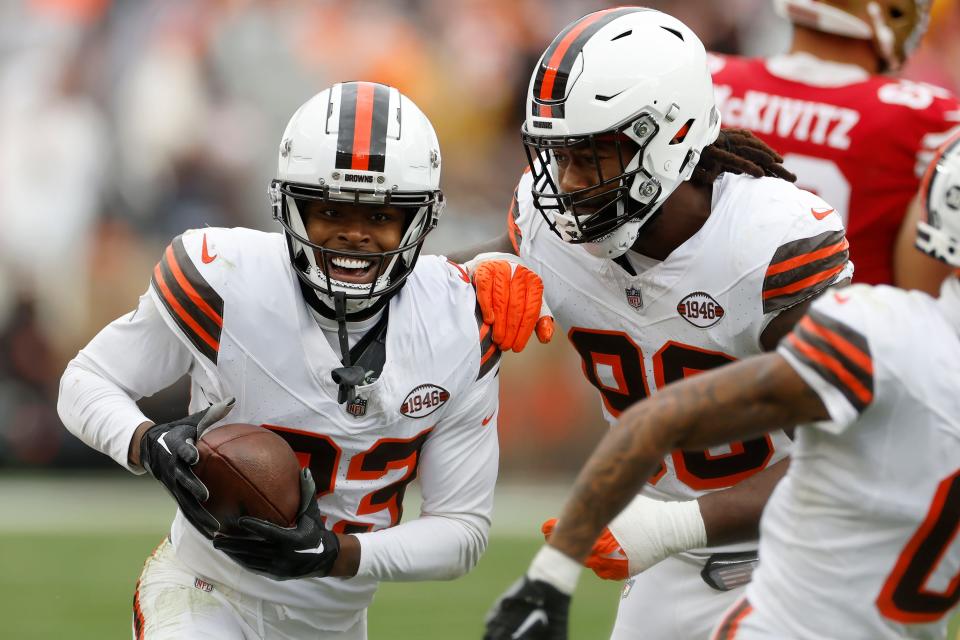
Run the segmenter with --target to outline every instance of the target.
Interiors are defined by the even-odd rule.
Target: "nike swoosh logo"
[[[172,456],[173,454],[166,442],[166,438],[169,434],[169,432],[165,432],[158,438],[158,442],[167,453]]]
[[[482,426],[486,426],[492,419],[494,416],[496,412],[494,412],[487,417],[483,419],[482,420]]]
[[[846,303],[850,300],[849,296],[841,296],[840,292],[835,292],[834,297],[837,303],[842,304]]]
[[[832,208],[824,210],[818,210],[811,207],[811,214],[818,220],[823,220],[827,216],[834,212],[836,210]]]
[[[541,609],[537,609],[529,614],[523,622],[511,636],[511,639],[517,639],[522,638],[525,633],[539,623],[546,626],[548,622],[547,614]]]
[[[215,255],[211,256],[208,251],[207,244],[207,237],[205,233],[204,235],[202,245],[202,252],[201,259],[204,264],[208,264],[214,261],[219,255]]]
[[[310,549],[295,549],[294,551],[298,553],[302,553],[319,554],[323,553],[324,549],[324,545],[322,539],[316,548]]]

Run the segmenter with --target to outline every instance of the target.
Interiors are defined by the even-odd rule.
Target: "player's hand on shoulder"
[[[219,535],[212,540],[215,547],[249,570],[279,580],[325,576],[329,574],[339,554],[340,546],[338,536],[327,529],[324,525],[315,496],[316,486],[308,468],[301,471],[301,503],[296,524],[291,527],[283,527],[258,518],[243,517],[238,520],[238,525],[251,534],[247,536]]]
[[[209,490],[196,476],[191,467],[199,462],[199,454],[196,444],[203,431],[226,416],[234,405],[234,398],[211,405],[207,408],[177,421],[150,426],[144,433],[140,441],[140,462],[173,496],[187,520],[207,538],[212,538],[219,528],[219,522],[200,504],[209,498]]]
[[[484,640],[563,640],[567,638],[568,617],[571,597],[546,582],[524,576],[512,585],[497,601],[487,616]]]
[[[554,319],[543,297],[543,283],[539,275],[524,265],[519,257],[504,253],[488,253],[479,255],[464,265],[476,290],[477,299],[483,316],[483,322],[491,326],[493,343],[502,351],[512,350],[518,352],[524,349],[531,335],[535,333],[541,343],[548,343],[553,336]]]

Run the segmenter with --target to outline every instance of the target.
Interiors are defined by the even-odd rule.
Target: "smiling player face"
[[[308,239],[313,243],[328,249],[361,254],[390,251],[399,247],[404,228],[405,213],[398,207],[314,201],[301,206]],[[380,261],[358,257],[328,256],[326,268],[330,278],[343,282],[358,284],[369,284],[382,274],[379,270],[387,267],[389,260]],[[315,251],[318,265],[322,259],[320,252]]]

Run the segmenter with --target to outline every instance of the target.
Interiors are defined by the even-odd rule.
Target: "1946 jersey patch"
[[[708,328],[721,320],[724,314],[723,307],[707,293],[699,291],[688,295],[679,302],[677,308],[678,314],[691,324],[700,328]]]
[[[433,413],[449,400],[450,394],[443,388],[433,384],[422,384],[413,389],[405,398],[400,409],[401,414],[411,418],[420,418],[425,417]]]

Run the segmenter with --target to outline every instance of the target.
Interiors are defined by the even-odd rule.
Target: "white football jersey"
[[[498,456],[496,429],[498,352],[478,314],[473,287],[461,269],[440,256],[422,256],[402,289],[390,299],[385,364],[377,381],[357,388],[358,402],[338,404],[338,388],[330,373],[342,363],[306,303],[289,259],[283,236],[244,229],[205,229],[187,232],[173,241],[154,271],[150,290],[136,313],[115,323],[135,322],[137,314],[158,314],[190,353],[191,413],[230,396],[237,402],[223,423],[261,423],[286,439],[316,480],[319,506],[327,527],[339,533],[357,533],[361,541],[361,565],[357,577],[276,581],[247,571],[218,551],[178,512],[170,535],[178,558],[200,575],[254,597],[315,612],[310,624],[326,629],[348,629],[372,599],[378,579],[457,576],[455,569],[432,565],[482,552],[491,511]],[[453,548],[437,529],[421,528],[422,547],[433,545],[433,553],[414,553],[399,533],[404,527],[384,531],[400,522],[405,488],[419,474],[426,515],[464,514],[479,522],[475,538],[463,548]],[[120,360],[131,360],[129,353],[116,354],[120,342],[109,339],[112,324],[80,354],[128,389],[151,393]],[[164,354],[136,354],[136,360],[163,366]],[[450,529],[452,520],[440,516],[434,526]],[[422,562],[422,575],[405,564]]]
[[[834,282],[849,275],[848,250],[840,217],[820,198],[779,179],[722,174],[714,185],[711,214],[701,229],[666,258],[643,269],[642,257],[631,256],[637,275],[632,275],[617,261],[592,256],[583,247],[561,241],[536,209],[531,196],[532,179],[529,171],[522,177],[508,216],[508,231],[521,256],[543,278],[546,298],[556,318],[583,359],[583,372],[600,393],[605,417],[612,425],[624,409],[673,381],[761,352],[760,334],[779,312],[814,296]],[[667,457],[645,491],[653,497],[670,500],[694,498],[707,492],[732,486],[786,456],[791,442],[781,431],[768,436],[700,452],[676,451]]]
[[[938,301],[920,292],[858,285],[823,296],[777,349],[821,397],[833,420],[798,428],[788,475],[778,485],[762,517],[759,567],[745,593],[752,611],[742,617],[737,638],[856,639],[944,638],[948,613],[960,599],[960,396],[957,385],[960,380],[960,283],[952,278]]]

